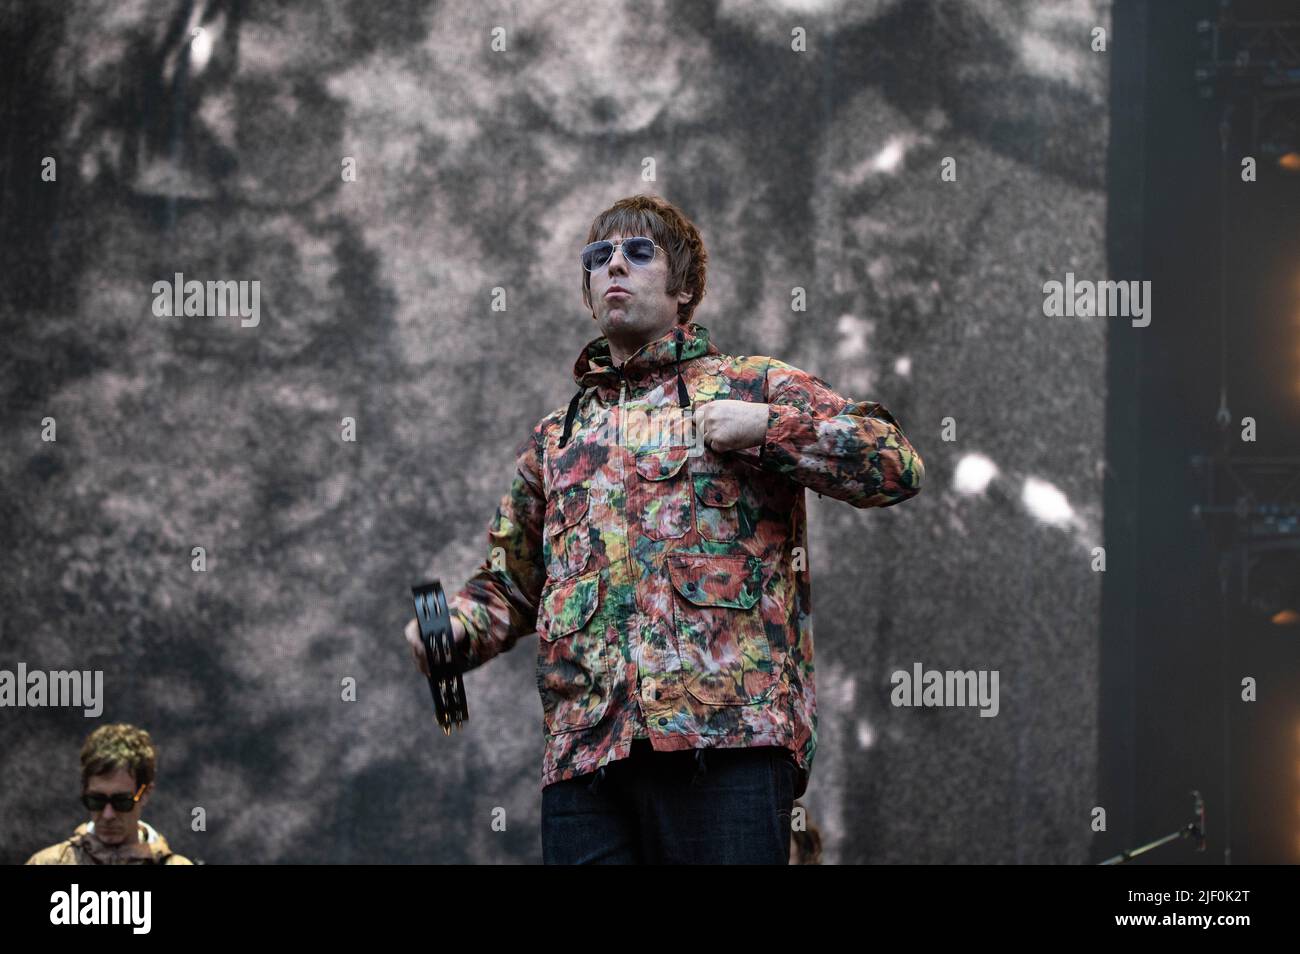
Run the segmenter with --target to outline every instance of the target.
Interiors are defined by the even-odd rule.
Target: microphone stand
[[[1193,791],[1195,819],[1182,828],[1167,835],[1132,850],[1125,850],[1115,856],[1098,863],[1102,865],[1111,865],[1125,863],[1160,846],[1188,837],[1195,838],[1197,843],[1196,851],[1204,852],[1206,848],[1206,819],[1204,802],[1198,791]]]

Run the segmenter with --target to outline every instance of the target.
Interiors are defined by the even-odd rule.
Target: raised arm
[[[857,508],[892,506],[918,494],[924,477],[924,462],[889,411],[878,402],[852,402],[834,392],[822,379],[773,358],[767,370],[766,386],[769,409],[766,437],[761,445],[733,452],[766,471],[779,473],[820,494],[843,500]]]

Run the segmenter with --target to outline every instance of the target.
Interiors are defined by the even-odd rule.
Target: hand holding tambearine
[[[407,625],[404,632],[405,637],[417,669],[425,676],[430,676],[427,657],[421,637],[419,624],[418,620],[413,618]],[[453,616],[451,623],[454,643],[459,645],[463,643],[465,636],[464,630],[459,620]]]

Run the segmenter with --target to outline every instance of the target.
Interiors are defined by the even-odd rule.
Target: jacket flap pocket
[[[738,476],[729,474],[696,474],[694,477],[695,491],[701,502],[709,506],[725,507],[734,505],[739,497],[740,489]]]
[[[538,628],[549,642],[580,629],[589,622],[598,605],[601,573],[597,572],[559,584],[542,597]]]
[[[758,558],[747,554],[712,555],[708,554],[669,554],[669,571],[674,587],[684,598],[697,605],[751,609],[759,599],[762,579],[762,564]]]
[[[636,454],[636,464],[639,475],[650,480],[663,480],[676,475],[688,456],[691,446],[684,445],[658,449],[654,451],[643,452]]]
[[[584,486],[578,486],[563,491],[556,501],[555,506],[547,521],[547,533],[554,534],[578,522],[587,512],[589,499],[588,488]]]

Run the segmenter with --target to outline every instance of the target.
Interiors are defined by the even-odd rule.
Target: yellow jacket
[[[72,838],[37,852],[25,863],[31,865],[149,864],[192,865],[190,860],[171,851],[165,838],[142,820],[139,824],[139,838],[136,842],[113,846],[106,845],[95,836],[92,822],[86,822],[76,828]]]

